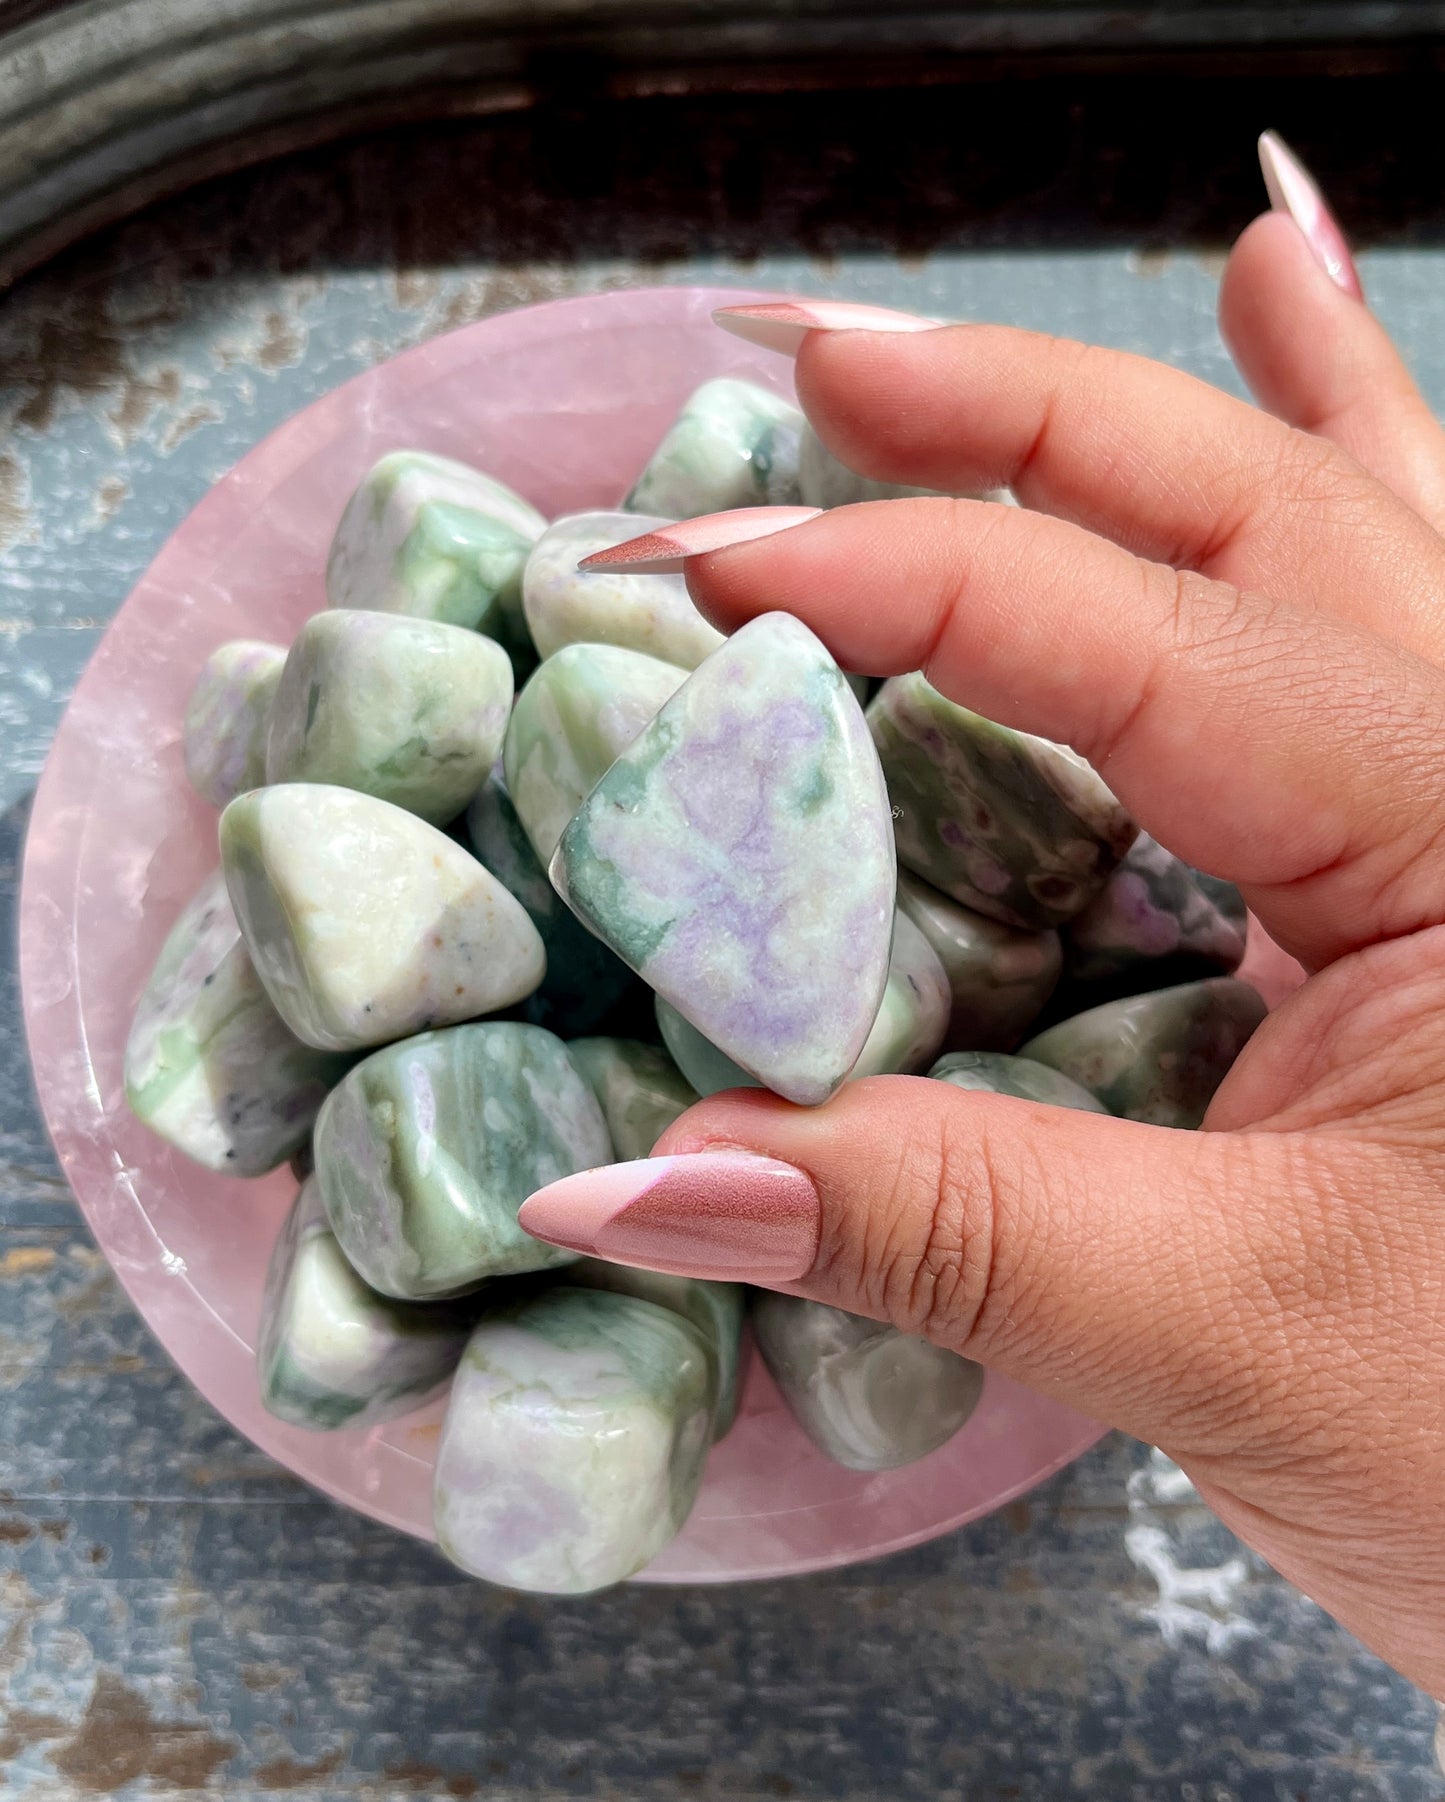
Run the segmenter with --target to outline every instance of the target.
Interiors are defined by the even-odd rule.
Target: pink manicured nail
[[[720,308],[712,315],[718,326],[752,343],[788,355],[795,355],[808,332],[861,330],[889,333],[911,333],[936,329],[943,323],[887,308],[857,303],[823,300],[792,300],[783,302],[748,304]]]
[[[1273,210],[1286,213],[1297,224],[1320,265],[1341,289],[1360,301],[1364,299],[1361,283],[1344,234],[1313,179],[1295,155],[1273,131],[1265,131],[1257,141],[1261,168]]]
[[[821,508],[778,506],[738,509],[683,521],[597,552],[582,560],[577,567],[582,571],[606,569],[620,572],[675,573],[682,569],[686,558],[763,538],[819,517]]]
[[[739,1150],[644,1159],[585,1171],[553,1183],[526,1200],[517,1218],[524,1230],[539,1239],[591,1256],[673,1274],[761,1284],[796,1281],[812,1268],[820,1229],[820,1202],[810,1177],[787,1163]]]

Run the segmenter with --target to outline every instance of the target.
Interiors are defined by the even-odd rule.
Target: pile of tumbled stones
[[[515,493],[470,467],[414,450],[387,454],[365,478],[340,519],[326,573],[329,608],[306,621],[293,645],[225,643],[200,672],[183,729],[189,779],[218,808],[221,865],[177,921],[141,1000],[126,1055],[127,1097],[141,1121],[208,1169],[253,1177],[291,1160],[303,1183],[272,1256],[258,1337],[264,1406],[286,1421],[321,1430],[377,1424],[452,1384],[434,1481],[440,1547],[465,1570],[520,1589],[583,1593],[636,1572],[681,1528],[738,1403],[745,1306],[743,1289],[580,1259],[529,1237],[516,1218],[530,1193],[577,1170],[642,1156],[697,1097],[743,1083],[815,1106],[853,1077],[903,1072],[1055,1105],[1192,1128],[1264,1010],[1255,991],[1232,977],[1246,942],[1241,898],[1144,837],[1090,767],[1068,749],[976,717],[911,673],[876,684],[845,673],[795,617],[768,613],[725,639],[694,609],[681,576],[578,572],[581,557],[674,518],[759,503],[831,505],[896,492],[855,477],[827,453],[792,405],[751,384],[722,378],[693,394],[620,509],[547,521]],[[825,1454],[856,1470],[895,1468],[943,1446],[976,1407],[982,1373],[954,1354],[820,1304],[760,1292],[751,1297],[753,1338],[801,1428]]]

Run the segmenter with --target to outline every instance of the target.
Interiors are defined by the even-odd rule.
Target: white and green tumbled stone
[[[711,1281],[651,1271],[585,1257],[567,1269],[560,1280],[569,1286],[600,1289],[634,1296],[666,1308],[689,1320],[702,1335],[714,1364],[715,1407],[713,1441],[721,1440],[735,1423],[745,1369],[743,1334],[746,1292],[741,1284]]]
[[[1005,1050],[1016,1044],[1041,1011],[1058,983],[1063,957],[1059,934],[1054,930],[1028,931],[1003,924],[958,903],[910,872],[899,871],[898,908],[921,931],[939,957],[949,984],[952,1006],[943,1045],[949,1049]]]
[[[682,575],[578,570],[578,562],[592,553],[672,521],[613,511],[570,515],[554,522],[531,549],[523,576],[523,599],[528,625],[539,654],[545,659],[570,643],[611,644],[642,653],[691,670],[723,642],[723,635],[705,620],[690,598]]]
[[[223,644],[208,657],[191,691],[183,726],[183,752],[188,779],[199,794],[214,806],[224,807],[233,797],[265,782],[267,735],[273,702],[287,652],[282,647],[261,641],[235,641]]]
[[[523,1019],[568,1038],[595,1030],[629,995],[646,993],[635,974],[584,927],[557,894],[535,853],[507,792],[500,768],[495,768],[474,795],[465,814],[466,835],[476,856],[524,907],[543,943],[547,970],[540,986],[520,1004]]]
[[[949,1019],[952,999],[946,972],[935,950],[911,920],[900,911],[896,914],[887,981],[882,1001],[863,1049],[850,1075],[854,1079],[878,1075],[916,1073],[932,1062],[941,1048]]]
[[[879,1471],[908,1465],[938,1449],[958,1432],[975,1410],[983,1388],[982,1367],[928,1341],[903,1334],[894,1327],[810,1300],[766,1291],[752,1293],[752,1323],[759,1350],[794,1418],[818,1449],[839,1464],[854,1470]]]
[[[276,1012],[247,955],[220,871],[200,888],[170,931],[138,1005],[123,1058],[126,1095],[131,1111],[152,1130],[208,1169],[246,1177],[258,1176],[282,1164],[305,1144],[322,1101],[353,1060],[302,1044]]]
[[[543,662],[519,693],[504,741],[503,758],[506,786],[539,860],[547,866],[569,821],[598,781],[686,679],[685,669],[619,646],[580,644],[567,645]]]
[[[790,615],[774,613],[750,621],[708,658],[603,776],[567,828],[549,868],[554,884],[586,924],[727,1056],[784,1097],[806,1105],[825,1101],[855,1065],[878,1010],[887,978],[896,872],[887,794],[862,713],[835,662],[810,631]]]
[[[1138,828],[1087,762],[1067,747],[1001,726],[950,702],[917,673],[890,678],[869,705],[868,718],[893,802],[898,856],[904,866],[967,907],[1016,927],[1037,930],[1058,926],[1081,911],[1099,891],[1133,842]]]
[[[1093,1093],[1113,1115],[1187,1130],[1200,1126],[1213,1095],[1268,1010],[1255,988],[1231,977],[1220,977],[1115,1000],[1066,1019],[1020,1046],[1019,1056],[1051,1066]]]
[[[708,380],[690,396],[622,504],[631,513],[652,513],[674,520],[750,506],[796,504],[799,499],[799,450],[805,422],[799,407],[754,383],[729,376]]]
[[[702,1334],[676,1312],[631,1295],[558,1285],[482,1319],[468,1343],[454,1381],[438,1450],[434,1483],[434,1518],[439,1548],[452,1562],[474,1575],[516,1590],[583,1595],[622,1581],[648,1564],[683,1526],[698,1494],[714,1421],[714,1372]]]
[[[257,1360],[262,1403],[270,1414],[296,1425],[322,1431],[373,1425],[412,1411],[443,1388],[456,1368],[475,1317],[475,1307],[410,1304],[383,1296],[364,1283],[344,1257],[327,1221],[314,1179],[300,1191],[274,1247],[263,1294]]]
[[[1125,857],[1093,901],[1064,928],[1065,972],[1071,983],[1114,992],[1136,992],[1235,971],[1242,961],[1246,950],[1247,910],[1237,887],[1202,875],[1142,831]]]
[[[991,1051],[955,1051],[942,1057],[928,1073],[930,1077],[965,1090],[999,1094],[1099,1114],[1109,1112],[1095,1096],[1062,1072],[1028,1058]]]
[[[521,575],[530,547],[546,526],[544,517],[507,486],[464,464],[422,451],[400,449],[383,457],[370,471],[347,504],[333,541],[325,577],[330,605],[405,614],[478,630],[500,643],[524,671],[534,660],[521,605]]]
[[[664,1131],[700,1098],[665,1050],[637,1040],[612,1037],[575,1038],[567,1044],[572,1060],[592,1089],[604,1113],[616,1158],[620,1161],[631,1161],[648,1157]]]
[[[346,609],[319,613],[307,621],[289,651],[272,710],[266,764],[267,781],[336,784],[386,800],[436,824],[445,824],[463,809],[499,755],[513,700],[513,665],[499,644],[475,632],[433,621],[371,611]]]
[[[333,1093],[315,1125],[316,1173],[332,1229],[350,1262],[367,1283],[385,1294],[417,1301],[463,1293],[490,1279],[557,1267],[574,1255],[531,1238],[517,1223],[518,1210],[531,1193],[566,1176],[613,1161],[601,1108],[555,1035],[517,1022],[480,1022],[417,1036],[379,1051],[359,1063]]]
[[[297,1037],[324,1050],[358,1049],[509,1007],[536,989],[545,971],[545,952],[535,928],[516,899],[463,848],[432,826],[388,802],[336,786],[294,783],[256,790],[233,801],[222,816],[219,837],[228,890],[252,961],[275,1006]]]

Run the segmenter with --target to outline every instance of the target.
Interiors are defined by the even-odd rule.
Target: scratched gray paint
[[[632,1589],[587,1602],[512,1598],[468,1583],[425,1549],[312,1496],[229,1432],[156,1352],[79,1225],[29,1098],[12,961],[0,965],[0,1798],[7,1802],[218,1794],[243,1802],[288,1791],[330,1802],[421,1797],[844,1802],[1052,1802],[1079,1796],[1111,1802],[1427,1802],[1443,1793],[1428,1759],[1435,1710],[1241,1549],[1187,1490],[1176,1494],[1139,1447],[1114,1439],[1017,1507],[937,1544],[858,1570],[732,1591]],[[659,251],[654,188],[589,232],[570,261],[552,250],[589,211],[585,194],[546,242],[517,252],[466,208],[441,242],[418,243],[403,198],[431,151],[401,137],[242,178],[168,207],[71,256],[0,303],[8,456],[23,479],[0,572],[0,937],[10,945],[23,806],[58,710],[99,629],[166,534],[216,475],[286,414],[377,357],[498,305],[630,278],[760,282],[1018,320],[1140,348],[1227,381],[1212,325],[1214,253],[1135,253],[1126,242],[1188,241],[1188,225],[1136,219],[1091,253],[1018,223],[956,234],[925,254],[889,243],[890,225],[819,235],[809,210],[868,134],[870,101],[760,208],[767,229],[732,232],[747,194],[708,227],[724,255]],[[1445,395],[1436,249],[1371,254],[1366,279],[1439,403]],[[901,186],[937,178],[918,144],[889,171]],[[485,155],[481,128],[441,150]]]

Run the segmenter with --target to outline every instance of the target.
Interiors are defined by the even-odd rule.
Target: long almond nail
[[[591,1256],[673,1274],[763,1284],[796,1281],[813,1266],[820,1229],[820,1201],[810,1177],[792,1165],[740,1150],[645,1159],[585,1171],[553,1183],[525,1201],[518,1222],[533,1237]]]
[[[579,571],[606,569],[619,572],[676,573],[682,569],[686,558],[763,538],[819,517],[821,508],[777,506],[733,510],[688,520],[640,536],[592,554],[578,564]]]
[[[771,303],[744,304],[717,309],[712,316],[720,327],[756,345],[794,356],[810,331],[872,331],[888,333],[913,333],[936,329],[944,322],[928,319],[891,309],[858,303],[803,299]]]
[[[1286,213],[1298,226],[1320,266],[1341,289],[1359,301],[1364,299],[1362,286],[1344,234],[1313,178],[1295,155],[1275,132],[1265,131],[1257,141],[1261,168],[1273,210]]]

